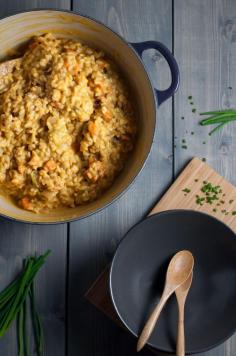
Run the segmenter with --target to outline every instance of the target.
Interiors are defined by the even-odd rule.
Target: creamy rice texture
[[[121,171],[128,156],[133,147],[136,130],[136,124],[131,99],[127,88],[115,66],[102,52],[93,49],[77,41],[56,38],[50,33],[33,39],[24,54],[22,61],[16,64],[12,72],[5,76],[0,88],[0,189],[11,197],[18,205],[24,209],[36,212],[43,212],[61,206],[74,207],[94,200],[110,187],[116,176]]]

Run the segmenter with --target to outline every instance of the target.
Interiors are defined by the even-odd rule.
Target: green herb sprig
[[[227,124],[231,122],[236,120],[236,110],[234,109],[228,109],[230,110],[215,111],[203,112],[199,114],[201,115],[205,115],[210,116],[207,118],[202,120],[200,123],[202,126],[213,125],[218,125],[211,131],[210,131],[209,135],[211,135]]]
[[[50,252],[48,250],[45,254],[38,257],[30,257],[25,260],[24,264],[24,268],[20,275],[0,293],[0,338],[3,337],[15,319],[17,319],[18,349],[18,356],[29,356],[26,325],[27,321],[27,300],[29,300],[31,304],[31,316],[34,329],[35,340],[37,355],[40,356],[43,354],[43,334],[41,324],[38,313],[36,309],[34,293],[34,287],[33,283],[37,273],[44,263]]]

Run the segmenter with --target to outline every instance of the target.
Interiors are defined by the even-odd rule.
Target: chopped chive
[[[229,199],[229,204],[231,204],[235,201],[232,199],[230,201]]]
[[[220,129],[226,124],[232,121],[235,121],[236,119],[236,110],[230,109],[228,110],[217,111],[205,112],[199,114],[202,115],[208,115],[209,117],[200,121],[200,125],[204,126],[207,125],[217,125],[213,130],[209,132],[210,137],[213,133],[214,133]]]
[[[187,149],[188,148],[187,145],[182,145],[182,147],[181,145],[182,149]]]
[[[182,191],[186,193],[190,193],[192,191],[188,188],[184,188]]]
[[[225,122],[223,123],[222,123],[216,127],[211,131],[210,131],[208,135],[210,136],[221,128],[225,125],[226,125],[226,122]]]
[[[18,342],[18,356],[24,356],[24,346],[23,329],[23,310],[22,308],[19,312],[17,320],[17,324]]]
[[[192,96],[188,96],[188,99],[191,100],[192,98]]]
[[[196,112],[196,108],[193,108],[192,111],[194,114]]]
[[[236,215],[236,211],[233,211],[232,214],[234,217]]]
[[[27,332],[26,327],[27,329],[27,300],[25,299],[23,306],[23,332],[24,344],[25,356],[30,356],[29,353],[29,345]]]
[[[191,135],[194,135],[194,133],[195,132],[191,131]]]
[[[32,322],[33,320],[34,330],[34,334],[36,346],[36,348],[38,356],[41,356],[43,352],[43,333],[42,326],[38,312],[37,312],[35,300],[34,287],[33,283],[32,283],[30,291],[31,308]]]

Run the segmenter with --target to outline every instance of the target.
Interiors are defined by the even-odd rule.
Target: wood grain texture
[[[69,355],[74,356],[79,354],[93,356],[106,354],[110,356],[120,355],[127,356],[135,355],[135,341],[127,334],[119,329],[110,321],[86,302],[83,297],[85,292],[91,283],[111,259],[118,242],[125,232],[147,212],[172,179],[172,122],[171,99],[160,108],[158,115],[158,125],[151,155],[144,170],[135,183],[123,197],[102,212],[79,222],[70,224],[70,283],[68,304],[69,308],[69,326],[68,335]],[[163,41],[171,50],[172,45],[171,34],[171,18],[172,4],[170,0],[150,0],[146,1],[138,0],[129,1],[113,0],[102,0],[98,1],[86,0],[74,1],[73,9],[96,18],[107,24],[128,40],[134,42],[151,39]],[[151,72],[152,78],[159,83],[160,88],[169,85],[169,76],[164,60],[154,52],[145,53],[145,62]]]
[[[203,127],[198,124],[200,119],[199,112],[231,107],[235,107],[236,95],[236,74],[235,70],[236,64],[236,5],[234,0],[201,0],[197,1],[191,0],[183,0],[175,3],[174,13],[175,55],[180,67],[181,75],[181,84],[175,99],[175,134],[176,138],[175,163],[176,173],[191,156],[205,157],[208,163],[227,179],[235,184],[236,180],[235,170],[236,162],[236,127],[234,123],[227,125],[213,136],[209,137],[210,127]],[[182,138],[186,140],[187,149],[182,149]],[[190,94],[193,98],[194,106],[190,105],[188,98]],[[197,108],[197,113],[192,113],[192,108]],[[191,135],[192,130],[195,134]]]
[[[69,0],[9,0],[11,1],[0,0],[0,16],[2,17],[8,15],[10,15],[15,12],[28,10],[38,8],[58,8],[70,10],[71,1]]]
[[[52,253],[48,259],[46,264],[40,272],[37,280],[36,289],[36,295],[38,307],[43,321],[45,336],[45,356],[55,355],[60,356],[65,356],[65,300],[67,253],[67,225],[49,226],[35,226],[18,223],[3,219],[0,219],[0,290],[6,286],[17,274],[21,270],[22,259],[31,254],[39,254],[48,249],[52,249]],[[37,1],[28,0],[8,1],[0,0],[0,15],[1,17],[17,11],[22,11],[26,9],[40,7],[54,7],[70,8],[70,0],[65,0],[49,1],[43,0]],[[0,342],[0,355],[9,356],[17,356],[17,342],[15,326],[13,326]],[[33,348],[31,346],[31,355],[34,356]]]
[[[176,175],[190,157],[194,156],[205,157],[210,165],[234,185],[236,181],[235,169],[236,163],[236,124],[230,124],[213,136],[208,137],[209,128],[199,126],[199,112],[230,107],[235,107],[236,93],[235,79],[236,55],[236,4],[234,0],[183,0],[174,2],[174,52],[180,67],[181,77],[181,83],[179,91],[175,98],[175,109],[174,113],[175,121],[175,142],[176,146],[174,158],[175,170]],[[202,354],[206,356],[232,356],[236,354],[234,337],[229,341],[215,350]],[[193,97],[194,106],[190,105],[188,98],[189,95]],[[181,148],[183,139],[186,140],[187,149]],[[192,108],[196,108],[198,113],[192,113]],[[191,136],[191,132],[196,133]]]

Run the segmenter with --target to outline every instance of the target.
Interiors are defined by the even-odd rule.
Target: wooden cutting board
[[[236,188],[206,164],[197,158],[194,158],[187,166],[157,204],[152,210],[149,215],[151,215],[162,211],[174,209],[186,209],[202,211],[214,216],[228,225],[233,230],[236,232],[236,215],[231,214],[236,210]],[[108,281],[109,277],[109,266],[98,278],[91,287],[85,296],[87,300],[120,325],[121,324],[114,310],[109,293],[109,285]],[[219,185],[222,190],[220,206],[212,205],[206,203],[201,206],[196,203],[196,195],[203,196],[201,189],[205,180],[215,186]],[[191,191],[188,193],[182,191],[186,188]],[[216,213],[213,209],[217,209]]]

